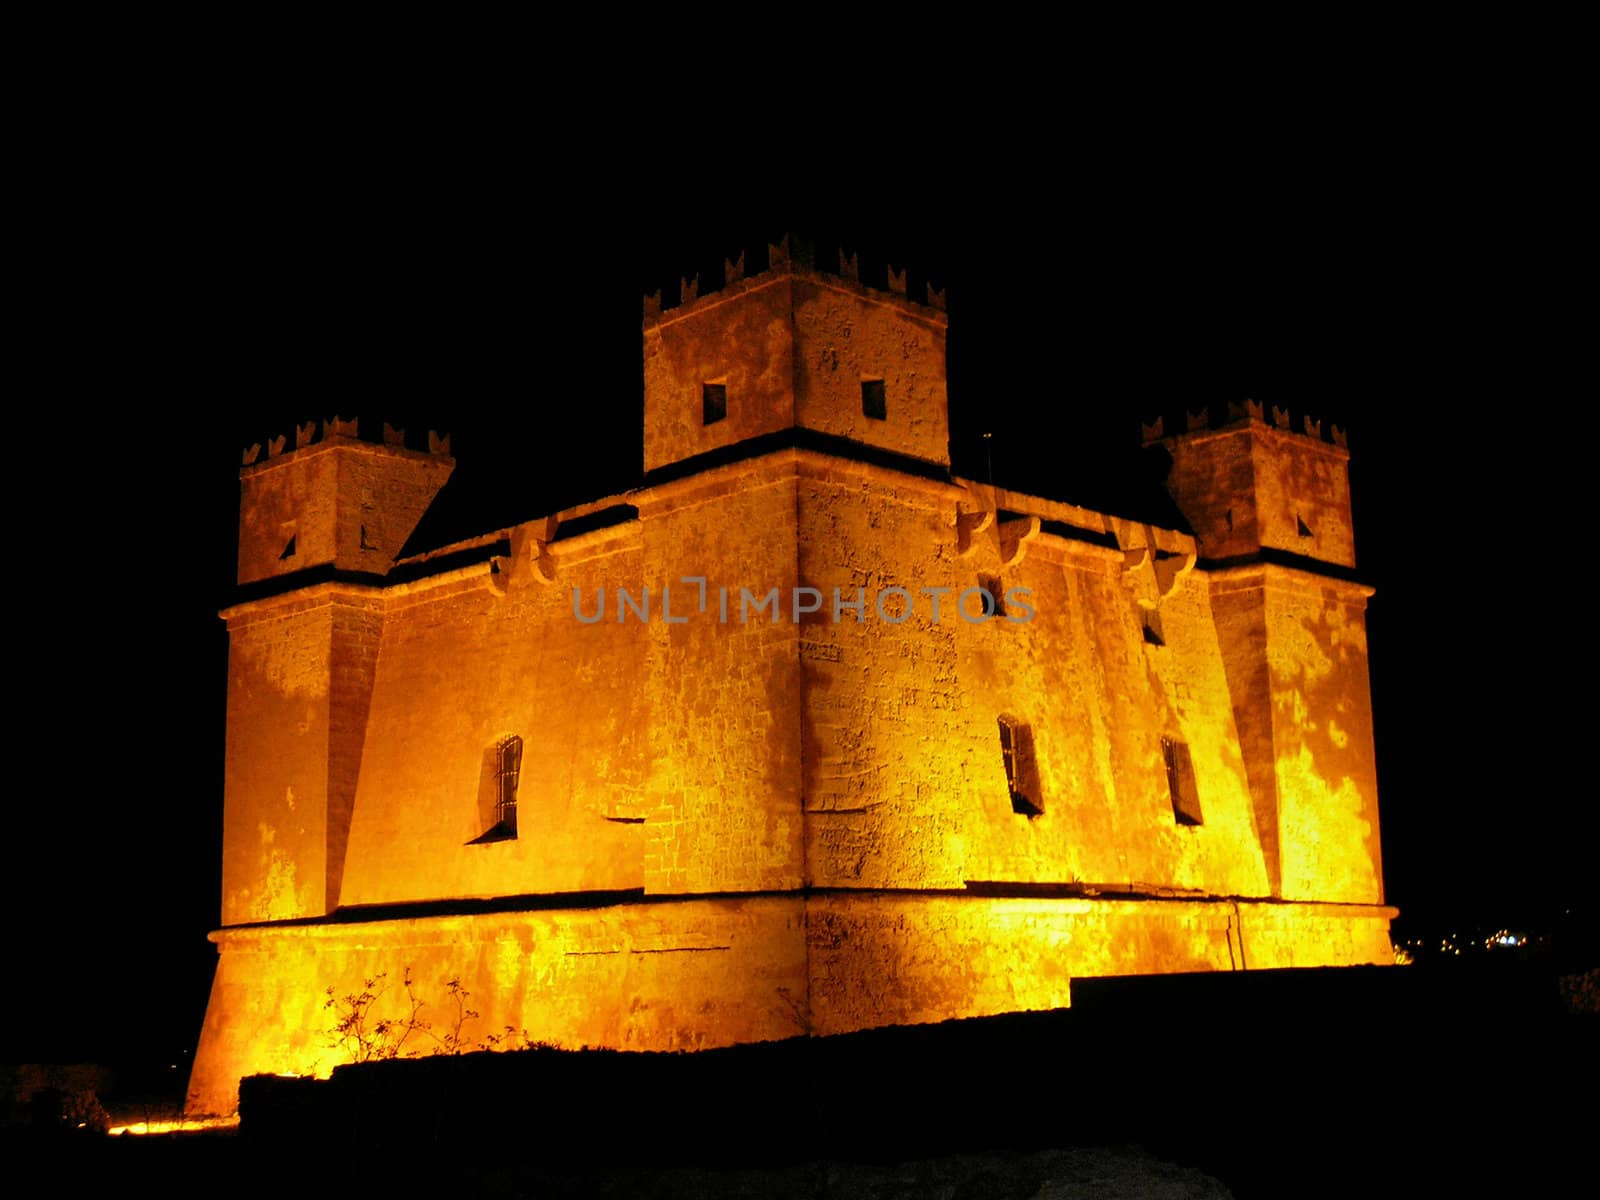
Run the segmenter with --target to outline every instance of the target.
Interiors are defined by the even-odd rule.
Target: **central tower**
[[[647,300],[644,324],[645,470],[649,472],[750,440],[797,430],[842,439],[949,468],[946,382],[946,322],[942,294],[929,291],[927,305],[907,299],[904,273],[889,272],[887,292],[861,286],[857,258],[842,258],[839,275],[816,272],[809,247],[786,239],[769,247],[770,270],[745,278],[743,256],[727,265],[727,286],[701,297],[695,281],[685,281],[680,305],[663,313],[658,296]]]

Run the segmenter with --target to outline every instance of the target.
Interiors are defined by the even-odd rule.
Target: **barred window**
[[[510,735],[498,741],[497,750],[497,781],[498,785],[497,826],[504,836],[515,837],[517,833],[517,792],[522,752],[522,739],[516,735]]]
[[[1176,822],[1182,825],[1202,825],[1203,821],[1190,750],[1186,743],[1163,736],[1162,746],[1170,797]]]
[[[1043,812],[1031,726],[1013,717],[1002,715],[998,720],[1001,749],[1007,783],[1014,812],[1031,817],[1039,815]]]
[[[479,818],[486,830],[467,844],[480,845],[516,839],[518,834],[517,796],[523,745],[519,735],[505,735],[483,749],[481,761],[478,800]]]

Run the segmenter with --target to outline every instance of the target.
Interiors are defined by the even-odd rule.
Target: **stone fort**
[[[1370,590],[1355,581],[1346,449],[1341,431],[1248,405],[1143,434],[1172,460],[1165,484],[1183,517],[1172,529],[959,477],[950,470],[943,296],[908,296],[903,273],[868,288],[848,258],[828,272],[787,238],[757,274],[731,262],[721,289],[645,304],[643,481],[637,488],[444,546],[415,545],[417,525],[455,467],[447,438],[413,449],[398,430],[368,441],[351,422],[313,423],[247,452],[241,479],[237,602],[223,613],[230,637],[220,955],[188,1096],[191,1113],[233,1111],[242,1075],[324,1072],[341,1061],[326,1004],[382,972],[437,1003],[453,978],[472,995],[467,1040],[509,1027],[558,1046],[680,1050],[1069,1005],[1074,978],[1391,962],[1382,883],[1364,612]]]

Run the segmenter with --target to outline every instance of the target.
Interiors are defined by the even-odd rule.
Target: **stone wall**
[[[237,930],[218,932],[219,966],[189,1092],[190,1114],[233,1111],[239,1078],[251,1074],[321,1075],[355,1057],[352,1041],[338,1038],[333,1025],[353,994],[374,991],[369,1016],[401,1020],[411,1012],[403,980],[408,972],[429,1031],[410,1034],[400,1053],[440,1053],[440,1037],[458,1032],[448,981],[457,979],[477,1017],[462,1021],[458,1037],[470,1049],[514,1031],[498,1048],[518,1048],[528,1040],[569,1048],[684,1050],[997,1013],[1067,1007],[1073,977],[1387,962],[1389,910],[1364,907],[834,893],[822,895],[671,900],[614,907],[494,913]]]
[[[652,698],[648,728],[649,764],[645,887],[662,893],[788,890],[801,884],[800,732],[798,638],[788,607],[796,570],[796,485],[789,455],[722,468],[639,495],[644,551],[641,583],[657,594],[670,587],[679,625],[659,615],[647,626],[648,654],[638,685]],[[681,582],[686,577],[705,579],[705,611],[699,609],[699,585]],[[722,615],[722,588],[727,588],[727,620]],[[754,605],[775,592],[770,604],[758,611]]]
[[[229,693],[224,798],[222,923],[226,925],[319,915],[327,911],[328,748],[334,603],[326,591],[244,614],[230,621]]]

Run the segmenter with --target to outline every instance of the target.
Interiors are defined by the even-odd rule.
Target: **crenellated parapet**
[[[1228,430],[1250,425],[1271,428],[1344,448],[1348,446],[1347,431],[1342,427],[1316,419],[1307,414],[1294,415],[1287,409],[1274,405],[1268,408],[1253,399],[1230,401],[1222,406],[1210,406],[1193,411],[1183,410],[1180,421],[1169,423],[1165,415],[1157,415],[1153,420],[1141,422],[1142,443],[1148,445],[1186,434]]]
[[[269,438],[265,444],[255,442],[242,452],[242,466],[249,468],[263,461],[262,452],[265,447],[266,461],[321,444],[342,442],[381,445],[394,449],[407,450],[406,430],[382,421],[380,437],[362,437],[359,418],[344,419],[336,415],[320,421],[312,420],[294,427],[292,448],[288,434]],[[444,459],[451,458],[450,436],[428,430],[425,450],[429,455]]]
[[[924,281],[920,295],[913,296],[908,290],[906,265],[886,264],[885,286],[881,288],[863,283],[859,252],[850,253],[842,246],[836,244],[819,247],[810,240],[786,233],[778,242],[766,244],[768,269],[748,276],[746,266],[749,251],[741,249],[737,258],[724,260],[723,281],[718,287],[697,275],[683,277],[679,284],[679,299],[676,305],[667,303],[660,288],[643,298],[643,318],[647,326],[672,313],[712,296],[720,295],[746,282],[796,273],[830,277],[875,293],[893,296],[939,314],[946,310],[946,289],[934,289],[932,282]]]

